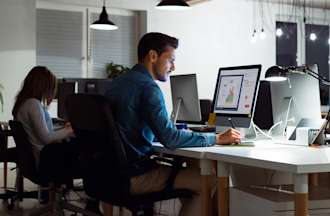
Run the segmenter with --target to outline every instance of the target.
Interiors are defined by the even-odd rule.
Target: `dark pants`
[[[42,150],[40,154],[39,169],[39,173],[42,178],[44,182],[52,182],[58,184],[68,183],[72,183],[72,179],[80,177],[79,173],[78,152],[76,145],[72,142],[64,142],[51,144],[46,145]]]

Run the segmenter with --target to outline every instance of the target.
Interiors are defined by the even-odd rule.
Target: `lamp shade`
[[[90,28],[100,30],[115,30],[119,28],[112,22],[108,19],[108,14],[107,14],[105,6],[103,6],[101,14],[100,13],[99,19],[90,25]]]
[[[156,7],[157,9],[166,10],[185,10],[190,9],[190,6],[183,0],[162,0]]]
[[[287,78],[288,70],[283,68],[279,66],[272,66],[266,71],[265,76],[265,80],[273,82],[283,81],[287,80]]]

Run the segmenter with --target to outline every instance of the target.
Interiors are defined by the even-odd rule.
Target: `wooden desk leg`
[[[212,172],[212,162],[209,160],[200,160],[201,184],[201,201],[202,209],[201,215],[204,216],[209,216],[210,214],[211,201],[210,199],[211,193],[209,184],[209,180]]]
[[[217,166],[217,174],[218,180],[217,184],[218,194],[218,215],[221,216],[229,216],[229,165],[226,163],[225,163],[218,161]]]
[[[311,173],[308,175],[309,179],[308,180],[309,186],[318,186],[318,173]]]
[[[307,216],[308,214],[308,174],[296,174],[294,177],[294,189],[295,195],[294,193],[295,211],[295,216]]]

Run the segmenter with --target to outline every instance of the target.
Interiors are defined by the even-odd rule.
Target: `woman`
[[[28,136],[29,141],[31,142],[38,167],[40,154],[45,145],[59,142],[62,140],[73,136],[73,131],[70,124],[66,124],[64,128],[54,131],[52,121],[47,109],[54,98],[56,90],[56,76],[45,67],[41,66],[35,66],[28,74],[25,79],[22,87],[17,96],[12,112],[15,120],[21,122]]]

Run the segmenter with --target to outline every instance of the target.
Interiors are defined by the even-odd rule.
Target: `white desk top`
[[[174,150],[165,149],[160,143],[154,143],[155,150],[158,152],[194,158],[215,160],[225,162],[250,166],[270,169],[300,174],[303,173],[307,173],[330,172],[330,148],[326,147],[322,148],[313,148],[309,147],[275,144],[265,141],[257,141],[254,147],[224,146],[203,147],[191,148],[182,148]]]
[[[206,158],[230,163],[239,164],[282,171],[294,173],[307,173],[330,172],[330,148],[321,148],[299,147],[294,148],[290,147],[284,147],[282,146],[277,148],[259,148],[253,147],[247,148],[221,148],[211,147],[209,151],[206,154]]]

